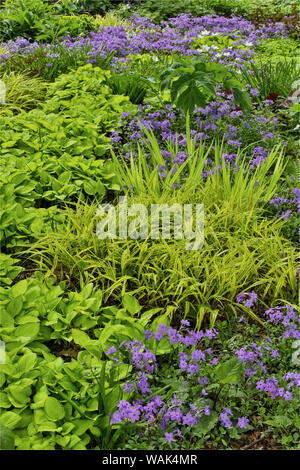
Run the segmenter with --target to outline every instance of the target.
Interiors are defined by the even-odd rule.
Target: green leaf
[[[239,88],[234,86],[233,88],[232,86],[232,92],[234,96],[235,104],[240,106],[241,107],[243,111],[249,111],[251,108],[252,104],[251,99],[249,95],[246,91],[244,91]]]
[[[201,92],[200,91],[196,85],[190,85],[189,87],[182,92],[177,100],[177,106],[181,108],[186,112],[190,111],[191,112],[194,110],[195,106],[199,106],[203,107],[207,104],[206,103],[205,95]]]
[[[85,348],[86,347],[92,342],[92,341],[88,335],[84,332],[80,330],[76,329],[72,329],[72,336],[74,340],[75,343]]]
[[[36,337],[39,331],[39,324],[35,323],[27,323],[29,324],[20,325],[16,328],[14,332],[14,336],[17,337],[22,340],[22,339],[26,341],[27,340]]]
[[[198,434],[207,434],[216,424],[218,420],[218,415],[215,411],[211,411],[210,415],[208,416],[204,415],[199,418],[195,431]]]
[[[216,378],[221,384],[233,384],[237,383],[240,379],[244,371],[242,363],[235,357],[230,359],[224,363],[217,366],[215,370]]]
[[[122,300],[123,305],[126,310],[132,315],[136,314],[137,313],[141,310],[141,307],[137,299],[134,297],[126,293],[126,294],[123,295]]]
[[[17,365],[20,372],[24,372],[25,373],[33,369],[36,363],[37,359],[37,355],[30,351],[27,351],[25,355],[19,359],[21,360],[18,361],[18,365]]]
[[[12,430],[12,429],[16,428],[18,424],[22,419],[20,415],[12,411],[9,411],[5,412],[1,412],[0,421],[1,425],[4,425],[5,422],[5,426]]]
[[[49,420],[53,421],[57,421],[64,418],[65,416],[65,412],[64,408],[61,404],[56,398],[52,397],[48,397],[45,401],[44,408]]]
[[[17,316],[21,311],[23,306],[23,304],[22,297],[20,296],[14,298],[8,303],[7,308],[8,313],[13,317]]]
[[[106,414],[111,413],[113,413],[116,409],[119,402],[122,398],[123,394],[123,388],[122,386],[118,384],[105,396],[104,403],[105,410]]]
[[[17,384],[12,384],[7,387],[8,398],[13,405],[17,408],[20,408],[30,402],[31,388],[28,384],[28,386],[24,386],[23,384],[25,380],[29,380],[29,383],[33,381],[26,379],[22,379],[21,381],[17,382],[15,383]]]
[[[175,103],[176,100],[185,87],[189,86],[191,80],[189,75],[185,74],[173,81],[172,84],[170,91],[171,99],[172,103]]]
[[[86,181],[85,181],[83,186],[85,191],[88,195],[94,195],[96,192],[96,183],[92,180],[88,180]]]
[[[11,290],[11,296],[12,298],[16,298],[17,296],[22,295],[26,292],[28,282],[25,278],[24,280],[22,280],[13,286]]]
[[[291,426],[293,423],[293,421],[288,417],[284,415],[275,415],[273,419],[269,419],[265,421],[265,423],[271,426],[277,427],[281,427],[285,428]]]
[[[8,428],[7,427],[0,424],[0,449],[3,450],[13,450],[15,447],[14,433]]]

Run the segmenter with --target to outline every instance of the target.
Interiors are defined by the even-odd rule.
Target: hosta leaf
[[[141,307],[137,299],[134,297],[126,293],[122,298],[122,302],[125,309],[132,315],[136,314],[137,313],[141,310]]]
[[[65,411],[63,406],[62,405],[56,398],[52,397],[48,397],[45,401],[44,408],[49,420],[53,421],[57,421],[64,418],[65,414]]]
[[[14,435],[12,431],[8,428],[7,427],[0,424],[0,449],[3,450],[13,450],[15,446],[14,439]]]
[[[85,347],[89,345],[92,341],[88,335],[84,332],[80,330],[76,329],[72,329],[72,336],[73,338],[75,343],[85,348]]]
[[[1,412],[0,421],[1,424],[6,426],[7,427],[12,430],[17,427],[18,424],[22,419],[20,415],[12,411],[9,411],[5,412]]]

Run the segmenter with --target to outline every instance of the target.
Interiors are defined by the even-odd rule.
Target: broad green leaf
[[[221,384],[233,384],[237,383],[240,379],[244,371],[242,364],[235,356],[224,363],[217,366],[215,370],[216,378]]]
[[[88,335],[84,332],[80,330],[76,329],[72,329],[72,336],[74,340],[75,343],[85,348],[86,347],[92,342],[92,341]]]
[[[199,418],[198,421],[197,425],[195,428],[195,432],[198,434],[207,434],[216,424],[218,420],[218,415],[215,411],[211,411],[209,416],[204,415]]]
[[[192,112],[194,110],[195,106],[199,106],[203,107],[207,104],[206,103],[205,95],[201,92],[200,91],[196,85],[190,85],[189,87],[182,92],[177,100],[176,104],[186,112],[188,111]]]
[[[13,298],[8,304],[6,308],[7,308],[8,313],[13,317],[17,316],[21,311],[23,306],[23,304],[22,297],[20,296]]]
[[[51,421],[57,421],[64,418],[65,416],[65,412],[64,408],[60,402],[57,399],[53,397],[48,397],[45,401],[44,408],[46,413],[48,417]]]
[[[126,293],[126,294],[123,295],[122,300],[123,305],[126,310],[132,315],[136,314],[137,313],[141,310],[141,307],[137,299],[134,297]]]
[[[20,325],[16,328],[14,332],[14,336],[21,339],[27,341],[25,340],[31,339],[37,336],[40,327],[38,323],[27,323],[29,324]]]
[[[14,433],[7,427],[0,424],[0,449],[3,450],[13,450],[15,447]]]
[[[19,296],[24,294],[26,291],[28,283],[26,279],[20,281],[12,287],[11,292],[11,296],[13,299]]]
[[[22,419],[20,415],[15,412],[11,411],[6,411],[8,412],[1,412],[0,417],[0,423],[5,426],[12,430],[16,428],[18,424]]]

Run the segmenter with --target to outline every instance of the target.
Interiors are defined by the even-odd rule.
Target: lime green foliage
[[[89,381],[84,375],[79,361],[64,362],[62,358],[49,353],[45,345],[42,349],[37,342],[36,348],[30,349],[20,342],[19,347],[7,354],[7,364],[0,364],[1,390],[1,413],[0,422],[14,432],[16,450],[23,450],[54,450],[58,446],[65,449],[84,450],[90,441],[92,436],[99,436],[98,430],[95,426],[95,410],[97,410],[97,400],[94,387],[89,387]],[[24,334],[28,334],[29,329],[25,330],[26,325],[23,325]],[[81,392],[81,400],[78,404],[77,397]],[[23,331],[19,329],[20,335]],[[22,350],[22,354],[18,351]]]
[[[204,52],[207,51],[207,47],[211,47],[215,50],[221,51],[226,48],[231,47],[232,50],[242,50],[248,47],[242,44],[241,44],[235,39],[233,39],[229,36],[225,36],[218,33],[214,33],[207,36],[201,37],[196,37],[193,41],[192,48],[197,49]]]
[[[159,78],[161,74],[165,69],[173,64],[173,62],[179,60],[179,56],[177,54],[167,55],[161,54],[157,55],[153,54],[136,54],[128,56],[129,62],[125,65],[132,71],[139,74],[145,78],[150,79],[154,82],[156,81],[159,82]]]
[[[0,375],[1,391],[0,402],[1,448],[12,447],[11,437],[13,433],[16,450],[36,450],[61,448],[84,451],[91,441],[96,441],[105,449],[114,438],[114,431],[109,426],[109,413],[114,412],[118,402],[123,395],[124,382],[132,368],[124,363],[117,372],[113,362],[103,358],[103,352],[109,345],[118,344],[122,339],[131,340],[144,337],[144,328],[150,324],[151,328],[157,329],[159,319],[152,320],[159,309],[144,312],[138,321],[134,317],[142,308],[132,296],[125,294],[122,300],[122,308],[112,307],[101,308],[102,293],[89,284],[77,292],[65,292],[65,283],[55,284],[53,279],[43,280],[41,276],[21,280],[8,288],[0,288],[1,318],[0,329],[1,338],[6,342],[6,364],[0,364]],[[49,347],[55,341],[58,357],[50,353]],[[157,355],[162,349],[161,344],[157,349]],[[5,424],[9,431],[1,428]],[[162,316],[163,322],[167,318]],[[99,329],[98,324],[104,327]]]
[[[15,265],[19,260],[13,258],[9,255],[2,253],[1,252],[0,257],[0,285],[5,285],[3,286],[11,285],[13,281],[23,270],[25,269],[20,266],[15,266]]]
[[[1,177],[1,213],[2,220],[1,241],[7,243],[7,248],[13,249],[32,234],[37,237],[43,229],[43,223],[54,229],[60,217],[57,207],[44,208],[44,201],[52,201],[56,203],[73,200],[82,192],[87,196],[94,196],[101,200],[109,189],[114,191],[120,189],[110,161],[106,161],[102,158],[110,147],[110,139],[106,136],[118,126],[120,115],[125,111],[135,109],[127,97],[113,95],[105,83],[107,75],[99,69],[87,65],[76,72],[62,76],[49,88],[46,102],[38,109],[3,119],[0,124],[1,165],[3,169]]]
[[[30,77],[23,73],[16,73],[12,72],[8,73],[0,74],[0,79],[4,82],[6,91],[5,102],[6,103],[0,104],[0,115],[6,114],[7,111],[18,112],[22,110],[29,110],[36,107],[45,97],[48,85],[39,78]]]
[[[125,29],[130,28],[131,24],[129,20],[123,19],[115,13],[107,12],[104,16],[96,15],[92,20],[92,26],[93,30],[97,31],[102,28],[110,26],[113,27],[117,26],[122,25]]]
[[[30,179],[26,172],[15,170],[10,175],[8,171],[1,175],[1,185],[0,206],[1,228],[0,232],[1,246],[6,245],[6,250],[19,251],[24,244],[29,242],[36,237],[37,239],[43,231],[47,232],[54,229],[57,223],[62,223],[64,218],[55,205],[49,208],[40,208],[34,207],[34,202],[36,195],[34,191],[36,183]]]
[[[287,39],[265,39],[260,42],[259,46],[256,46],[256,51],[259,57],[263,56],[272,58],[272,56],[276,56],[276,58],[283,56],[291,58],[295,58],[299,55],[300,51],[300,41],[289,38]]]
[[[94,282],[103,290],[105,302],[111,297],[117,300],[125,291],[134,294],[141,304],[149,308],[159,307],[170,308],[195,318],[198,328],[204,319],[213,323],[218,315],[231,308],[234,313],[234,301],[240,291],[252,288],[257,288],[266,302],[272,302],[282,296],[293,298],[296,292],[296,280],[294,266],[296,253],[291,244],[279,234],[283,222],[262,220],[260,206],[262,200],[268,201],[274,192],[278,180],[284,168],[276,148],[267,161],[249,177],[247,165],[241,162],[241,170],[232,174],[228,167],[212,175],[204,186],[197,184],[196,177],[206,157],[204,151],[195,155],[190,164],[194,169],[181,190],[170,192],[172,181],[168,180],[166,190],[161,193],[156,191],[156,185],[141,168],[136,167],[136,172],[140,171],[141,183],[136,185],[137,195],[133,194],[127,203],[143,203],[150,210],[151,204],[202,203],[205,207],[205,239],[203,249],[191,252],[186,250],[186,240],[98,240],[94,231],[99,219],[96,214],[96,206],[78,204],[76,210],[67,209],[66,223],[55,232],[43,237],[26,253],[51,274],[61,265],[73,280],[85,278]],[[222,152],[216,147],[216,165]],[[273,176],[267,178],[266,173],[273,167]]]
[[[54,449],[58,446],[68,449],[85,449],[92,436],[99,436],[98,429],[94,427],[97,407],[97,390],[91,386],[89,378],[84,375],[80,353],[77,360],[65,363],[61,357],[54,356],[42,341],[58,338],[70,342],[73,338],[73,331],[71,325],[79,327],[81,331],[96,325],[101,301],[101,292],[92,293],[92,286],[87,286],[79,292],[64,294],[65,285],[54,285],[48,281],[47,286],[42,280],[29,278],[18,282],[11,288],[0,288],[1,318],[0,336],[6,343],[6,363],[0,365],[1,398],[0,402],[1,412],[0,422],[14,432],[16,449]],[[102,354],[99,344],[97,343],[98,356]],[[81,393],[81,401],[76,400]]]
[[[50,281],[46,284],[39,279],[27,278],[16,283],[10,288],[1,288],[1,306],[2,313],[1,322],[2,326],[1,336],[6,345],[6,350],[11,351],[21,344],[31,347],[32,342],[45,342],[57,339],[69,342],[73,339],[71,327],[77,328],[83,331],[95,327],[98,323],[100,313],[99,308],[101,304],[102,296],[100,290],[92,294],[93,285],[86,285],[80,292],[70,292],[66,295],[62,287],[55,285]]]
[[[14,435],[12,431],[8,428],[7,427],[0,424],[0,449],[3,450],[13,450],[14,448]]]
[[[235,183],[234,197],[238,198],[245,193],[247,185],[248,201],[253,197],[254,205],[263,201],[267,203],[274,193],[277,184],[283,173],[285,165],[282,156],[282,151],[279,146],[273,148],[264,165],[260,165],[254,172],[249,172],[250,169],[241,151],[238,151],[236,164],[239,165],[239,171],[230,176],[231,168],[226,166],[222,158],[223,146],[216,141],[211,143],[207,148],[203,143],[196,145],[196,139],[190,136],[189,121],[189,114],[186,116],[186,130],[187,140],[186,153],[190,157],[181,165],[173,164],[163,180],[159,175],[159,166],[166,164],[153,132],[143,128],[147,138],[142,140],[145,148],[139,146],[138,163],[131,157],[129,166],[123,159],[122,166],[112,151],[112,155],[120,177],[120,184],[124,184],[127,191],[133,187],[136,195],[144,194],[145,190],[152,197],[167,197],[174,193],[172,185],[183,186],[185,191],[199,187],[204,191],[208,183],[200,183],[205,164],[214,144],[214,168],[220,167],[221,171],[212,172],[211,180],[216,182],[217,192],[226,191],[222,197],[230,196]],[[173,160],[176,156],[178,151],[178,145],[169,143],[168,148]],[[273,172],[271,177],[266,176],[272,168]],[[146,152],[150,157],[147,162]]]

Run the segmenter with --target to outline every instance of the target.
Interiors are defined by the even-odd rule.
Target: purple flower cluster
[[[240,294],[238,296],[236,300],[237,303],[239,304],[243,302],[243,305],[249,308],[251,308],[256,304],[257,300],[257,294],[254,292],[256,291],[252,291],[247,293],[243,292]],[[245,299],[246,297],[246,301]]]
[[[268,316],[268,320],[272,323],[277,325],[281,324],[284,328],[283,337],[285,339],[289,338],[300,339],[300,315],[296,313],[294,309],[290,304],[284,307],[276,307],[266,310],[264,315]]]
[[[222,35],[229,35],[245,47],[255,45],[262,39],[273,37],[286,37],[284,24],[266,25],[257,29],[248,21],[242,18],[234,16],[230,18],[214,15],[210,15],[199,18],[194,18],[190,15],[182,15],[171,19],[167,22],[163,21],[158,25],[153,24],[148,18],[142,18],[137,15],[131,17],[132,27],[126,30],[122,25],[102,27],[98,32],[92,32],[86,37],[73,38],[68,35],[61,43],[65,49],[71,51],[76,50],[87,51],[87,62],[96,62],[98,56],[103,57],[112,52],[117,56],[123,58],[131,54],[142,53],[146,52],[151,53],[163,52],[168,53],[179,53],[187,56],[201,54],[192,47],[196,37],[204,31],[208,33],[218,33]],[[13,42],[9,42],[2,45],[10,51],[1,55],[0,60],[5,61],[14,54],[27,54],[41,48],[47,50],[51,58],[57,53],[55,45],[43,44],[37,42],[31,43],[25,39],[19,38]],[[250,49],[240,49],[226,48],[222,54],[213,50],[209,50],[210,58],[223,63],[228,60],[240,65],[251,58],[254,52]]]
[[[197,404],[188,404],[186,398],[180,400],[174,392],[173,398],[164,399],[159,395],[153,396],[150,386],[154,371],[157,367],[157,360],[155,356],[144,344],[137,340],[121,343],[119,350],[123,347],[129,352],[131,361],[137,371],[132,383],[126,382],[124,392],[135,393],[142,397],[130,402],[124,399],[119,402],[117,411],[111,416],[111,424],[126,422],[134,423],[138,421],[157,430],[163,432],[167,442],[172,442],[177,437],[182,437],[183,428],[196,426],[202,416],[210,416],[212,412],[210,394],[205,389],[214,375],[214,367],[218,362],[209,361],[209,356],[213,356],[213,350],[209,347],[200,347],[201,339],[206,341],[216,339],[218,334],[214,328],[203,331],[191,331],[189,321],[183,319],[179,330],[162,323],[153,334],[150,330],[145,330],[145,339],[152,344],[158,345],[164,338],[168,338],[170,346],[176,346],[179,356],[179,368],[188,378],[182,382],[182,391],[178,387],[178,393],[189,393],[196,386],[200,386]],[[281,377],[267,376],[267,369],[264,362],[269,358],[274,359],[279,358],[279,352],[273,347],[271,338],[266,337],[265,341],[259,345],[253,342],[248,347],[243,347],[235,351],[238,360],[244,364],[245,373],[248,378],[253,380],[257,390],[265,392],[273,399],[280,399],[288,401],[293,399],[293,388],[300,386],[300,374],[295,372],[288,372]],[[266,311],[271,323],[277,324],[282,323],[290,328],[290,321],[299,320],[292,307],[280,307]],[[225,407],[219,414],[220,423],[225,428],[232,428],[235,422],[239,429],[246,429],[250,420],[245,416],[234,418],[231,408]],[[114,356],[117,352],[116,347],[111,347],[106,353]],[[206,370],[210,370],[209,377],[202,372]],[[252,302],[255,297],[252,291]]]
[[[276,377],[267,377],[265,381],[260,379],[256,384],[256,389],[262,391],[267,392],[272,399],[281,398],[287,401],[293,399],[293,394],[288,390],[293,386],[300,386],[300,382],[299,380],[300,374],[298,374],[295,380],[293,376],[291,382],[286,378],[281,381],[285,382],[286,387],[280,386],[279,381]]]
[[[249,146],[249,141],[253,140],[262,139],[268,134],[268,128],[274,134],[276,126],[272,115],[267,117],[263,114],[269,112],[263,109],[247,116],[235,105],[232,93],[224,93],[218,88],[215,99],[204,107],[195,108],[191,123],[191,135],[197,143],[217,137],[222,138],[227,145],[229,152],[223,155],[226,165],[230,164],[232,168],[237,168],[235,163],[238,147]],[[160,145],[166,168],[162,170],[162,177],[166,175],[166,170],[172,164],[181,165],[186,161],[188,156],[186,152],[185,118],[179,109],[174,109],[170,104],[159,110],[149,109],[150,105],[139,106],[137,117],[124,116],[122,120],[122,129],[123,137],[121,150],[126,142],[126,148],[132,151],[136,142],[145,146],[143,139],[147,141],[143,128],[153,131]],[[268,149],[271,143],[265,139],[262,143],[263,146],[256,146],[252,151],[252,156],[250,162],[250,169],[263,164],[268,154]],[[207,159],[207,167],[201,176],[205,178],[221,170],[222,166],[211,168],[211,159]],[[176,156],[172,160],[170,152],[166,149],[170,143],[178,148]],[[120,136],[113,133],[111,137],[115,143],[115,151],[118,152],[118,143]]]

